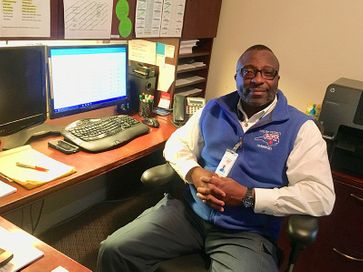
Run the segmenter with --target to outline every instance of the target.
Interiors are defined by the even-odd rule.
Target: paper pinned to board
[[[20,147],[1,152],[0,153],[0,173],[28,189],[40,186],[55,179],[69,175],[77,171],[73,166],[67,165],[61,162],[51,158],[44,154],[34,149],[30,145],[26,145]],[[17,166],[17,162],[20,162],[48,169],[48,171],[40,171],[35,169]]]

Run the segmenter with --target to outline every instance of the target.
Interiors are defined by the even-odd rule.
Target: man
[[[168,195],[154,207],[146,211],[134,221],[114,233],[103,242],[100,249],[98,262],[100,271],[152,271],[156,269],[158,262],[189,253],[201,251],[210,257],[210,271],[278,271],[275,244],[279,234],[282,216],[292,214],[309,214],[317,216],[326,215],[331,212],[335,199],[331,173],[327,156],[325,143],[315,123],[302,113],[287,104],[287,100],[278,88],[279,74],[279,63],[273,52],[265,45],[255,45],[246,50],[238,60],[235,76],[237,91],[208,102],[202,111],[195,113],[185,125],[177,130],[166,143],[164,157],[190,186],[183,202]]]

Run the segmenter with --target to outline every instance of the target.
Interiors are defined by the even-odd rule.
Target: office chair
[[[284,271],[292,272],[300,252],[307,246],[313,243],[316,239],[318,231],[318,218],[306,215],[292,215],[288,217],[287,228],[287,232],[290,244],[290,252],[288,260],[288,268]],[[185,186],[184,182],[169,164],[165,162],[165,164],[155,166],[144,171],[141,177],[141,180],[145,185],[154,187],[159,186],[166,186],[167,191],[176,197],[180,196],[181,189]],[[174,259],[162,262],[157,271],[162,272],[170,271],[177,272],[179,271],[198,272],[208,271],[205,259],[201,254],[192,254],[190,255],[182,256]],[[283,272],[282,264],[282,257],[279,257],[280,269]]]

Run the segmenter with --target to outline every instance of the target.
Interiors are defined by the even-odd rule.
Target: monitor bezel
[[[47,82],[47,59],[46,46],[42,45],[26,45],[22,46],[1,46],[0,50],[19,50],[35,50],[39,52],[42,59],[41,72],[41,82],[40,99],[39,103],[41,103],[41,110],[37,113],[13,120],[9,122],[0,123],[0,137],[3,137],[11,135],[23,130],[39,125],[43,123],[47,120]]]
[[[129,100],[130,92],[129,80],[128,75],[129,49],[127,43],[119,43],[115,44],[103,44],[81,45],[63,45],[47,46],[48,70],[48,115],[50,119],[54,119],[58,118],[77,114],[94,110],[107,107],[114,106],[118,105],[123,102]],[[54,105],[52,83],[51,58],[51,53],[50,53],[52,49],[63,49],[86,48],[107,48],[117,47],[126,49],[126,65],[125,69],[126,91],[126,95],[121,97],[116,98],[111,101],[107,101],[97,104],[87,106],[87,107],[64,111],[58,112],[54,111]]]

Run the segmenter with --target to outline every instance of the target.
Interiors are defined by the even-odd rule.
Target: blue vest
[[[298,132],[302,124],[308,120],[307,116],[293,107],[288,105],[285,97],[280,90],[277,94],[277,104],[274,110],[263,118],[245,133],[243,131],[237,115],[237,104],[240,97],[236,91],[216,99],[210,100],[205,107],[200,118],[200,131],[205,143],[201,151],[201,156],[199,162],[202,167],[214,172],[226,150],[231,149],[242,139],[242,144],[237,150],[238,158],[230,172],[229,176],[244,186],[255,188],[278,188],[288,185],[288,180],[286,174],[286,162],[294,144]],[[196,195],[195,187],[190,184],[188,201],[194,211],[203,219],[225,229],[257,232],[273,241],[277,240],[280,231],[281,217],[254,213],[252,209],[239,206],[226,206],[224,212],[220,213],[202,202]]]

